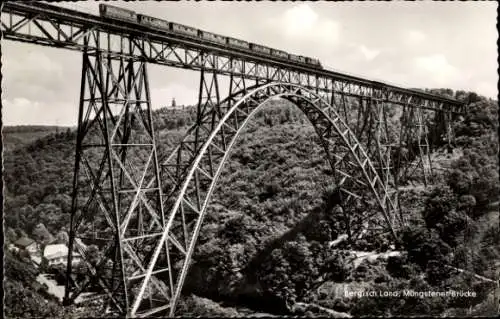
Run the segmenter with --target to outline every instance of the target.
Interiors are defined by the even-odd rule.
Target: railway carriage
[[[227,44],[231,46],[248,49],[250,49],[250,45],[248,42],[241,40],[229,37],[227,37]]]
[[[201,29],[199,34],[201,38],[206,40],[221,44],[225,45],[226,43],[226,38],[220,35],[213,33],[205,31],[201,31]]]
[[[302,63],[306,63],[306,59],[305,57],[293,54],[289,54],[289,59],[295,62]]]
[[[184,25],[140,14],[137,14],[133,11],[110,5],[104,4],[99,4],[100,16],[109,19],[128,22],[143,25],[160,30],[175,33],[193,38],[200,38],[215,43],[226,46],[248,49],[263,55],[273,56],[281,59],[322,69],[321,63],[318,59],[297,55],[274,49],[254,43],[249,43],[242,40],[223,36]]]
[[[267,47],[257,44],[252,43],[251,46],[251,50],[257,52],[269,55],[271,55],[271,49]]]
[[[284,51],[273,49],[272,48],[271,53],[272,55],[278,57],[285,59],[286,59],[290,58],[288,57],[288,53]]]
[[[198,29],[187,26],[180,24],[171,22],[171,31],[194,37],[198,37]]]
[[[171,30],[171,23],[167,21],[160,19],[140,14],[138,14],[137,17],[137,22],[140,24],[160,29],[160,30],[169,31]]]
[[[110,5],[100,4],[99,7],[100,15],[103,17],[130,22],[137,23],[137,16],[135,12],[133,11]]]
[[[306,63],[309,64],[314,65],[320,67],[321,67],[321,64],[319,60],[314,58],[307,57],[306,59]]]

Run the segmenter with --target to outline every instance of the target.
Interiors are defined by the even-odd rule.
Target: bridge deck
[[[432,94],[408,89],[323,69],[314,69],[289,61],[285,61],[266,55],[260,55],[253,51],[231,48],[200,39],[196,40],[132,23],[122,22],[118,24],[102,17],[49,4],[37,2],[33,4],[29,2],[5,2],[2,6],[2,18],[0,31],[5,39],[55,47],[83,51],[103,51],[107,53],[140,59],[153,63],[188,69],[198,70],[202,69],[219,74],[239,76],[260,81],[278,81],[301,85],[308,88],[324,92],[330,92],[362,98],[377,98],[391,103],[435,110],[444,110],[456,113],[462,113],[466,110],[464,103]]]

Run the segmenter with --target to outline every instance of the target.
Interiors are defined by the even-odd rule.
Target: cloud
[[[367,60],[372,60],[379,55],[381,51],[376,49],[370,49],[365,46],[366,45],[361,45],[360,44],[359,49],[363,55]]]
[[[6,72],[15,71],[14,75],[24,78],[23,79],[35,72],[47,73],[51,73],[51,75],[62,76],[62,69],[61,65],[55,62],[42,52],[38,52],[35,50],[29,50],[25,55],[21,57],[17,56],[17,59],[11,59],[7,58],[5,69]]]
[[[8,41],[2,42],[2,88],[3,92],[2,97],[12,103],[16,100],[25,99],[34,104],[44,105],[44,111],[47,112],[54,109],[54,105],[71,106],[77,108],[79,95],[81,71],[81,55],[75,52]],[[55,109],[54,119],[59,115]],[[19,111],[11,114],[19,114]],[[50,124],[54,124],[53,120]]]
[[[270,30],[275,30],[289,42],[288,46],[292,45],[296,49],[302,52],[301,54],[306,54],[304,53],[311,50],[306,48],[312,44],[323,44],[322,47],[331,47],[339,43],[341,34],[341,26],[337,21],[320,17],[311,7],[308,3],[302,3],[293,6],[285,11],[279,17],[270,18],[267,23]]]
[[[14,90],[7,90],[7,94],[13,93],[18,97],[21,95],[26,98],[33,97],[37,97],[41,95],[51,96],[54,98],[57,93],[65,83],[64,78],[63,66],[55,60],[50,58],[42,52],[36,52],[36,50],[29,50],[31,51],[16,54],[15,57],[8,55],[3,62],[3,74],[16,89]]]
[[[414,63],[417,72],[429,75],[431,82],[434,82],[440,85],[444,85],[451,82],[455,82],[456,78],[460,75],[460,73],[457,68],[450,64],[447,59],[443,54],[432,54],[434,55],[421,56],[414,58]]]
[[[318,15],[311,8],[308,4],[303,3],[286,10],[282,18],[287,32],[294,34],[297,33],[301,33],[309,31],[314,27],[318,20]]]
[[[77,119],[77,106],[73,107],[69,105],[57,104],[48,104],[41,102],[35,102],[22,97],[20,98],[15,98],[11,100],[7,99],[2,99],[2,109],[4,125],[24,125],[28,124],[39,125],[52,125],[71,126],[76,125]]]
[[[408,45],[412,46],[413,45],[418,45],[423,43],[426,39],[427,38],[425,34],[422,32],[418,30],[408,30],[405,34],[405,38],[404,42]]]
[[[37,124],[60,125],[75,125],[78,112],[78,102],[80,85],[81,59],[76,53],[51,48],[35,46],[28,44],[2,41],[2,106],[3,120],[6,125]]]
[[[474,91],[479,92],[478,93],[492,98],[497,99],[498,93],[498,87],[490,82],[479,82],[475,87],[469,88]]]

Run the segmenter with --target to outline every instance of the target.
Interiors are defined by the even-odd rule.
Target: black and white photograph
[[[3,228],[3,318],[317,317],[344,318],[369,317],[497,317],[500,313],[499,142],[497,1],[19,1],[9,0],[0,2],[0,22]]]

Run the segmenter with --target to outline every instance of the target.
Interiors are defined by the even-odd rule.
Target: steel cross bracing
[[[98,282],[114,304],[116,310],[135,316],[147,315],[168,309],[172,315],[186,275],[205,211],[222,168],[230,153],[231,147],[253,114],[272,97],[282,97],[296,104],[307,116],[316,129],[336,177],[336,182],[344,196],[343,206],[348,208],[355,200],[366,200],[368,192],[372,194],[380,210],[368,215],[359,215],[355,221],[348,220],[346,225],[351,237],[359,238],[365,230],[359,221],[370,221],[394,235],[394,226],[402,224],[391,196],[387,181],[389,175],[379,175],[383,166],[374,166],[362,144],[343,119],[348,112],[344,96],[316,94],[299,86],[282,83],[255,84],[249,87],[244,78],[231,77],[230,96],[221,102],[219,97],[217,75],[201,72],[198,114],[195,125],[190,129],[181,143],[163,163],[162,180],[165,192],[165,201],[156,201],[156,208],[151,210],[149,219],[137,211],[137,230],[141,228],[141,234],[128,238],[119,234],[120,240],[114,240],[115,248],[111,253],[114,257],[121,251],[127,252],[126,258],[106,258],[107,253],[97,264],[113,263],[113,270],[123,277],[122,294],[118,293],[120,287],[118,279],[114,287],[106,284],[106,274],[100,274],[98,269],[92,272],[88,282]],[[116,97],[119,84],[129,78],[128,87],[134,87],[140,73],[130,76],[122,58],[114,59],[120,62],[117,75],[113,75],[112,69],[101,54],[97,54],[93,68],[87,53],[84,57],[84,69],[82,77],[82,92],[86,92],[86,83],[90,88],[90,98],[82,97],[82,105],[90,101],[85,119],[80,121],[79,136],[88,134],[87,123],[101,122],[100,112],[108,114],[109,120],[113,119],[111,111],[106,113],[106,103],[96,95],[102,85],[103,69],[107,70],[107,78],[114,82],[109,96],[115,95],[115,101],[127,101]],[[369,122],[375,122],[375,162],[383,164],[388,155],[380,155],[383,143],[387,143],[387,137],[382,129],[387,126],[382,106],[368,107],[368,115],[358,115],[364,110],[361,102],[357,116],[367,117]],[[118,247],[129,240],[142,240],[136,248],[148,247],[139,258],[138,253]],[[157,175],[144,175],[140,184],[145,189],[152,189],[159,184]],[[155,210],[161,209],[163,202],[168,213],[155,230]],[[97,200],[110,225],[114,225],[104,206],[106,193],[100,188],[101,201]],[[105,180],[94,178],[81,184],[94,184],[93,191],[101,184],[107,185]],[[75,224],[78,214],[72,217],[71,238],[78,238]],[[107,158],[105,154],[99,169],[101,177]],[[150,207],[155,198],[143,200],[144,207]],[[73,297],[85,290],[85,283],[78,287]],[[93,256],[85,256],[85,250],[75,245],[87,261]],[[117,119],[125,118],[126,110],[122,108]],[[83,137],[78,137],[79,148],[84,149]],[[134,265],[139,268],[134,271],[120,265]],[[142,62],[128,61],[128,65],[140,64],[144,66]],[[137,280],[136,285],[127,286],[130,280]],[[84,210],[90,211],[90,197]],[[77,168],[80,162],[88,163],[77,158]],[[163,292],[162,300],[156,296]],[[101,108],[95,106],[101,100]],[[94,235],[93,240],[103,237]],[[124,214],[115,214],[122,219]],[[102,146],[94,143],[90,147]],[[136,188],[135,201],[139,193]],[[107,277],[115,279],[113,273]],[[103,117],[102,122],[106,123],[107,119]]]
[[[74,189],[70,227],[69,250],[82,256],[84,263],[77,266],[72,264],[72,252],[68,255],[65,303],[71,303],[83,292],[101,292],[109,308],[120,313],[126,313],[137,288],[137,284],[144,276],[155,235],[163,233],[166,220],[163,211],[162,194],[147,76],[146,63],[107,55],[94,51],[88,51],[83,54],[83,62],[74,177]],[[166,304],[171,298],[167,285],[156,278],[156,272],[151,278],[151,283],[147,291],[149,307]],[[90,241],[93,245],[87,246]]]
[[[436,114],[425,113],[424,110],[404,107],[399,120],[400,127],[398,151],[393,156],[396,163],[396,169],[393,171],[397,180],[396,185],[401,185],[407,181],[416,177],[421,176],[425,186],[429,184],[433,177],[432,165],[430,155],[431,152],[429,139],[432,137],[437,141],[444,135],[450,144],[453,139],[453,134],[451,126],[452,120],[450,115],[443,112]],[[429,122],[434,119],[441,125],[432,132],[434,136],[430,136],[429,127]]]
[[[102,291],[111,309],[127,315],[144,316],[166,310],[173,314],[188,268],[205,211],[219,175],[233,144],[251,117],[269,98],[279,96],[296,104],[307,116],[315,128],[333,170],[336,184],[340,189],[346,228],[351,239],[362,237],[368,227],[375,226],[394,235],[404,217],[397,213],[397,186],[417,173],[424,174],[425,183],[430,172],[429,139],[447,134],[448,143],[452,142],[451,117],[465,110],[460,102],[425,93],[390,86],[325,70],[315,70],[270,58],[165,34],[124,23],[117,25],[99,17],[40,3],[3,3],[1,25],[2,37],[12,40],[83,51],[83,66],[69,250],[76,251],[84,258],[84,266],[73,266],[69,253],[66,301],[71,302],[83,291]],[[177,148],[163,159],[160,172],[152,122],[146,62],[201,71],[199,99],[196,121]],[[221,101],[218,79],[221,75],[230,77],[229,96]],[[400,105],[399,134],[390,131],[391,113]],[[433,118],[444,125],[430,136],[426,126]],[[352,210],[359,202],[378,207],[378,210]],[[88,239],[98,244],[98,248],[84,245]]]
[[[420,109],[415,109],[414,111],[415,115],[413,125],[409,122],[407,127],[412,127],[412,126],[416,128],[415,132],[418,149],[417,161],[414,165],[416,169],[420,169],[424,178],[424,185],[427,186],[432,178],[432,165],[430,155],[430,148],[428,138],[428,130],[427,125],[425,122],[423,111]],[[407,173],[407,170],[404,171]]]
[[[400,88],[330,71],[306,67],[249,52],[226,48],[209,42],[202,42],[123,22],[116,24],[100,17],[43,3],[17,2],[6,2],[2,8],[1,31],[4,38],[13,40],[75,50],[98,49],[105,53],[176,67],[206,71],[219,74],[236,76],[249,79],[297,84],[315,91],[338,92],[346,96],[369,97],[382,95],[385,102],[401,105],[460,113],[464,111],[464,103],[422,92]],[[137,50],[129,51],[131,41]],[[91,40],[85,41],[88,36]]]
[[[383,96],[379,96],[378,99],[372,97],[368,98],[363,98],[359,97],[356,102],[352,97],[335,91],[325,92],[318,90],[316,93],[330,103],[336,109],[338,114],[353,131],[358,139],[361,146],[365,149],[383,183],[385,188],[392,203],[397,207],[397,185],[389,166],[391,159],[390,146],[387,139],[390,134],[394,141],[394,135],[388,133],[388,125],[385,124],[385,110],[388,106],[383,101]],[[359,232],[373,231],[381,228],[379,224],[376,228],[368,227],[367,223],[368,219],[365,216],[353,211],[353,206],[350,200],[360,198],[349,193],[347,196],[341,196],[341,204],[345,219],[344,227],[352,243],[363,234]],[[331,154],[337,154],[339,161],[339,165],[334,170],[334,175],[339,173],[343,174],[344,170],[342,166],[349,162],[343,161],[342,156],[346,153],[337,145],[332,146]],[[393,220],[394,225],[399,221]],[[396,218],[395,213],[392,217]]]
[[[399,223],[395,208],[384,184],[360,143],[332,105],[319,95],[297,85],[282,83],[270,83],[262,85],[255,85],[239,90],[210,110],[189,130],[180,146],[174,149],[163,163],[163,182],[165,186],[165,208],[169,215],[166,230],[157,244],[152,261],[147,271],[152,274],[162,269],[155,262],[156,257],[166,246],[170,250],[168,257],[173,268],[169,273],[170,290],[174,292],[170,304],[170,311],[173,315],[190,262],[205,213],[219,176],[237,138],[254,114],[272,97],[282,97],[297,105],[307,116],[315,128],[336,176],[336,182],[344,196],[344,203],[362,200],[371,202],[379,208],[375,214],[359,216],[366,221],[370,221],[394,235],[394,227]],[[143,299],[141,294],[149,285],[150,277],[146,276],[130,312],[135,317]],[[202,147],[196,151],[183,145],[195,144],[195,139]],[[352,236],[359,236],[363,229],[352,229]],[[177,238],[177,243],[173,242],[171,238]],[[236,82],[245,81],[232,79]]]

